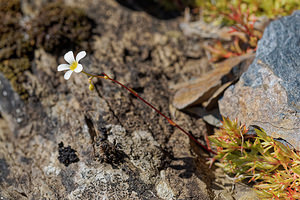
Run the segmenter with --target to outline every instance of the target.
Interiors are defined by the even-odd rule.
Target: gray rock
[[[170,144],[168,138],[174,135],[172,127],[125,90],[107,81],[95,80],[95,91],[88,91],[88,78],[82,74],[77,74],[67,81],[63,79],[63,73],[56,72],[58,64],[64,63],[63,56],[52,55],[41,49],[35,49],[31,69],[24,73],[25,78],[21,84],[28,93],[28,99],[24,102],[13,89],[7,79],[0,74],[0,199],[106,199],[187,199],[191,197],[198,199],[208,199],[213,190],[208,186],[214,180],[195,166],[196,155],[192,154],[189,138],[177,131],[178,137],[173,138]],[[97,25],[95,39],[91,44],[94,54],[87,50],[88,54],[81,62],[87,72],[98,74],[104,72],[114,75],[116,79],[137,90],[143,97],[159,106],[162,112],[168,114],[169,97],[168,82],[159,76],[164,73],[163,68],[181,59],[185,48],[167,35],[171,25],[177,28],[178,23],[168,24],[162,21],[158,21],[142,12],[133,12],[113,1],[100,0],[102,1],[85,1],[86,12],[91,14]],[[63,143],[68,148],[61,153],[59,145]],[[161,29],[161,33],[155,30],[154,27]],[[199,179],[199,174],[203,174],[203,178]],[[75,152],[78,159],[73,159]],[[195,133],[201,130],[194,128]],[[77,6],[74,2],[69,5]],[[174,155],[174,161],[170,158]]]
[[[6,117],[7,122],[11,124],[15,124],[15,126],[11,126],[12,131],[16,134],[16,129],[17,129],[24,125],[24,123],[26,116],[24,113],[23,107],[24,105],[20,98],[13,90],[8,80],[3,76],[1,72],[0,73],[0,103],[1,101],[0,108],[0,114],[1,112],[4,117]],[[8,114],[9,112],[9,115],[5,115]]]
[[[228,88],[223,97],[219,102],[220,111],[222,115],[232,119],[237,118],[243,123],[247,125],[256,125],[264,128],[269,135],[282,138],[290,142],[295,148],[300,149],[300,56],[300,11],[296,11],[293,15],[282,18],[273,22],[267,27],[261,40],[259,41],[256,58],[247,71],[242,76],[237,84]]]
[[[215,175],[214,171],[208,168],[207,161],[201,150],[191,142],[189,138],[153,112],[125,90],[106,80],[95,80],[95,90],[91,92],[88,88],[88,78],[83,74],[73,74],[68,81],[64,80],[63,73],[57,71],[58,64],[64,63],[63,55],[52,55],[41,49],[35,49],[31,69],[24,73],[25,78],[21,84],[28,93],[28,99],[24,102],[11,87],[9,81],[0,75],[0,200],[55,199],[144,199],[229,199],[218,197],[220,190],[224,196],[232,196],[230,183],[220,188],[225,175],[221,174]],[[100,0],[85,0],[83,4],[73,1],[68,1],[69,6],[82,6],[96,22],[95,33],[91,42],[92,51],[85,48],[88,54],[81,62],[87,72],[98,74],[104,72],[131,87],[156,106],[164,113],[169,115],[169,99],[171,92],[168,88],[169,81],[181,76],[186,58],[186,40],[180,42],[177,36],[171,35],[172,30],[178,30],[179,19],[168,21],[159,21],[144,13],[130,10],[114,1]],[[176,114],[176,121],[199,137],[204,134],[205,124],[202,120],[196,120],[184,114]],[[35,9],[39,0],[28,1],[27,6],[33,6],[26,13]],[[192,41],[187,44],[192,48]],[[206,66],[202,71],[209,71]]]

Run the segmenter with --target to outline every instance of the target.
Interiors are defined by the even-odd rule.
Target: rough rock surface
[[[183,134],[174,128],[125,90],[106,80],[95,80],[95,91],[88,91],[88,78],[83,74],[72,74],[69,81],[64,80],[62,72],[57,72],[57,64],[64,63],[63,55],[54,55],[36,47],[29,69],[22,73],[23,78],[22,87],[28,92],[28,98],[23,101],[11,86],[11,82],[0,74],[0,199],[10,200],[37,199],[183,199],[232,199],[239,191],[232,191],[232,181],[226,182],[223,174],[218,174],[206,165],[207,156]],[[207,71],[209,67],[207,62],[200,68],[185,68],[185,64],[202,60],[205,63],[201,41],[184,38],[178,27],[179,19],[166,21],[156,19],[142,11],[131,10],[112,0],[68,0],[64,2],[71,6],[81,6],[95,22],[92,38],[88,45],[92,48],[81,62],[87,72],[96,73],[105,72],[132,88],[187,130],[191,130],[197,138],[202,139],[205,132],[205,123],[200,119],[196,119],[181,113],[171,115],[169,108],[172,92],[168,86],[194,76],[198,76]],[[25,15],[36,15],[30,11],[40,9],[46,1],[36,0],[34,1],[20,1],[24,4],[22,10]],[[65,52],[72,50],[66,47]]]
[[[268,134],[274,137],[279,137],[284,139],[291,143],[294,147],[300,150],[300,33],[300,11],[296,11],[293,15],[282,18],[271,23],[266,29],[262,38],[259,42],[256,57],[254,61],[247,71],[242,76],[237,84],[228,88],[223,97],[219,102],[220,111],[222,115],[227,116],[233,119],[237,118],[243,123],[250,125],[256,125],[265,129]]]

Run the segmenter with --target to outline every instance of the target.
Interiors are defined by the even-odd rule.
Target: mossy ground
[[[28,95],[22,84],[25,80],[24,76],[24,72],[31,69],[31,62],[34,56],[34,50],[41,47],[50,53],[59,55],[67,49],[80,49],[78,48],[88,49],[88,41],[91,37],[93,25],[92,20],[88,18],[85,12],[81,9],[67,6],[60,2],[49,3],[42,7],[38,15],[33,19],[22,25],[22,21],[24,18],[21,8],[20,1],[16,0],[0,0],[0,16],[1,20],[0,27],[0,72],[2,72],[6,78],[10,80],[13,88],[20,96],[22,99],[26,99]]]
[[[55,54],[60,54],[67,49],[88,49],[87,41],[91,38],[93,25],[93,21],[88,17],[84,11],[78,8],[67,6],[59,2],[54,2],[46,5],[42,8],[36,18],[31,21],[32,25],[32,28],[29,33],[31,38],[35,39],[35,43],[37,47],[42,47],[48,52]]]
[[[30,69],[30,57],[32,57],[33,51],[33,46],[29,39],[26,39],[25,29],[20,25],[20,21],[22,17],[20,1],[14,0],[10,1],[2,0],[0,2],[0,16],[1,20],[0,27],[0,50],[0,70],[6,78],[10,80],[13,88],[20,96],[22,99],[26,99],[28,95],[22,84],[25,79],[23,75],[25,71]]]
[[[24,57],[22,58],[18,58],[6,60],[2,62],[0,62],[0,70],[4,75],[7,79],[9,79],[14,90],[20,95],[21,99],[23,99],[24,100],[28,98],[28,94],[27,92],[22,85],[22,84],[25,80],[24,72],[30,69],[30,62],[28,58]]]

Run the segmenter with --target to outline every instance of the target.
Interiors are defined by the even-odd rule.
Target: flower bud
[[[92,91],[94,90],[94,85],[92,84],[89,85],[89,90]]]

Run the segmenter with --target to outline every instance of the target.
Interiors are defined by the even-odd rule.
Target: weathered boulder
[[[296,149],[300,150],[300,11],[295,11],[292,16],[283,17],[271,23],[266,29],[262,38],[259,42],[256,57],[254,61],[249,68],[241,77],[237,84],[228,88],[225,93],[223,98],[219,102],[220,111],[222,115],[231,118],[236,118],[247,125],[256,125],[265,129],[268,134],[274,137],[279,137],[286,140],[292,144]]]

